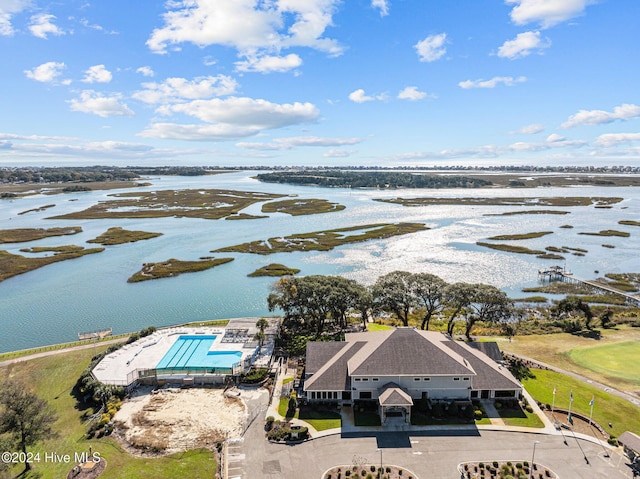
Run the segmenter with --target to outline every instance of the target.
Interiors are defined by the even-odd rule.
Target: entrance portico
[[[411,408],[413,405],[413,401],[410,395],[406,392],[397,384],[392,382],[386,384],[378,390],[379,412],[382,426],[387,424],[389,419],[395,422],[395,418],[402,418],[402,423],[410,424],[411,420]]]

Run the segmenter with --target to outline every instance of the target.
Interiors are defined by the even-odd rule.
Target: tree
[[[260,332],[264,333],[267,328],[268,328],[269,324],[268,320],[264,318],[259,318],[255,325],[259,330]]]
[[[474,291],[469,305],[473,313],[467,316],[465,335],[467,340],[471,341],[470,334],[471,330],[474,324],[479,321],[500,322],[511,316],[511,302],[506,294],[502,291],[494,286],[483,284],[472,285]]]
[[[439,277],[435,275],[426,273],[418,273],[412,275],[411,281],[413,291],[417,299],[425,307],[425,313],[422,320],[420,328],[424,330],[428,330],[430,320],[433,315],[441,311],[444,305],[443,301],[444,293],[447,283]]]
[[[591,322],[593,318],[593,314],[590,309],[589,304],[574,296],[570,296],[558,302],[552,309],[552,314],[557,317],[569,314],[576,311],[581,312],[585,317],[585,327],[591,331]]]
[[[27,453],[27,448],[42,440],[56,436],[51,426],[57,419],[53,410],[45,400],[30,392],[22,385],[12,381],[6,381],[0,388],[0,434],[7,434],[14,445],[22,451],[25,462],[25,471],[30,470],[30,463],[26,461]]]
[[[372,291],[376,307],[381,310],[395,314],[398,319],[401,320],[404,326],[408,326],[408,316],[411,310],[419,304],[413,290],[412,273],[401,271],[394,271],[378,278],[373,286]]]
[[[271,312],[277,308],[284,312],[283,327],[298,334],[305,334],[314,333],[317,338],[327,330],[329,325],[333,325],[334,329],[344,329],[347,325],[348,311],[357,310],[361,312],[366,303],[361,300],[367,296],[367,289],[355,281],[337,276],[327,276],[313,275],[299,278],[283,278],[275,283],[268,298],[268,305]]]
[[[470,284],[461,282],[452,284],[446,287],[443,293],[443,300],[446,306],[449,310],[449,317],[447,325],[447,332],[449,335],[453,335],[454,322],[458,315],[470,305],[474,292],[474,286]]]

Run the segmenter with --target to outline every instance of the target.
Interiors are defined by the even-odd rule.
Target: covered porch
[[[408,393],[395,383],[387,383],[378,390],[379,413],[382,426],[392,423],[411,424],[411,408],[413,405],[413,400]]]

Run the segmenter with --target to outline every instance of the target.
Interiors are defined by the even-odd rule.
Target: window
[[[418,377],[414,377],[413,380],[416,381],[420,381],[420,378]]]
[[[456,381],[460,381],[460,378],[458,377],[454,377],[453,380]]]
[[[370,391],[368,392],[361,391],[359,397],[360,395],[360,399],[370,399],[372,398],[372,394]]]
[[[464,377],[463,380],[465,381],[469,381],[469,378],[468,377]]]
[[[357,382],[360,382],[362,380],[359,378],[355,378],[356,383]]]
[[[423,379],[423,381],[430,381],[431,378],[427,377],[425,377],[421,379]]]
[[[376,382],[379,381],[379,378],[374,377],[373,379],[372,377],[372,381]]]
[[[363,383],[364,382],[368,382],[369,380],[369,378],[362,378]]]

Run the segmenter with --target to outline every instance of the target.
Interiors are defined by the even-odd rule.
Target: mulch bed
[[[566,434],[571,434],[571,431],[592,436],[598,439],[605,441],[609,438],[609,434],[602,434],[596,426],[590,425],[588,421],[573,415],[572,416],[573,424],[570,431],[564,428]],[[569,425],[567,412],[555,410],[554,412],[547,410],[543,411],[552,422],[556,420],[563,424]]]

